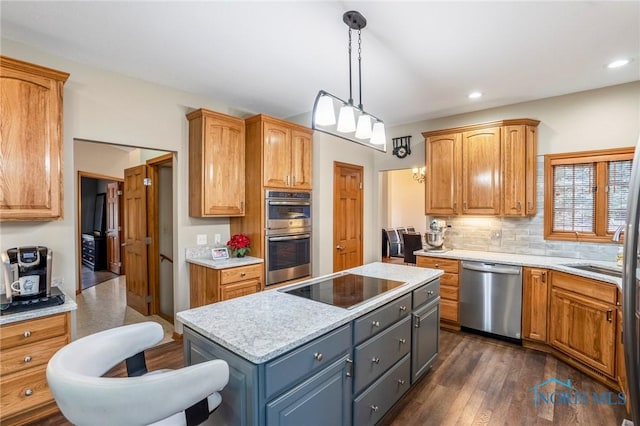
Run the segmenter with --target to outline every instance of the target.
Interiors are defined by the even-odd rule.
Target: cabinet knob
[[[372,405],[370,406],[371,410],[371,411],[376,412],[380,409],[379,408],[377,405]]]
[[[402,338],[400,338],[399,341],[400,344],[404,344],[406,343],[406,339]]]
[[[398,379],[397,383],[400,385],[404,385],[405,384],[405,380],[401,379]]]
[[[427,292],[427,295],[430,296],[434,295],[434,291],[431,290]]]
[[[27,397],[32,395],[33,393],[34,392],[30,389],[26,389],[24,392],[24,395],[27,396]]]
[[[407,309],[407,307],[405,306],[400,306],[399,308],[401,312],[405,312]]]
[[[27,338],[31,336],[31,332],[29,331],[25,331],[23,334],[24,337]]]
[[[522,209],[522,206],[520,201],[518,201],[517,204],[517,210],[519,213]]]
[[[314,353],[314,359],[318,361],[321,361],[323,358],[323,354],[318,352]]]
[[[439,268],[439,264],[437,262],[435,265],[435,268]]]
[[[378,357],[373,357],[372,360],[373,363],[378,364],[379,364],[380,360],[380,358]]]
[[[246,272],[242,272],[240,275],[241,277],[245,277],[246,276]]]
[[[380,325],[379,321],[372,321],[372,326],[376,327],[380,327]]]
[[[32,357],[27,355],[28,356],[25,356],[23,361],[25,362],[23,363],[29,363],[32,359]]]

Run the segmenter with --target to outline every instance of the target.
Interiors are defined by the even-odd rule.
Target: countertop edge
[[[77,306],[76,302],[65,295],[65,302],[64,304],[26,311],[9,314],[0,316],[0,326],[27,320],[35,319],[43,317],[76,310]]]
[[[193,264],[206,267],[213,269],[226,269],[231,268],[251,265],[264,263],[264,259],[253,257],[248,256],[243,258],[233,258],[217,260],[214,260],[210,258],[193,258],[187,259],[187,262]]]

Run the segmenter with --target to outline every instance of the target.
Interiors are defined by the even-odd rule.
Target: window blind
[[[629,184],[632,166],[632,160],[625,160],[621,161],[612,161],[608,163],[607,184],[607,232],[614,232],[620,226],[626,224],[626,215],[627,203],[629,192]]]
[[[595,232],[595,196],[594,192],[595,182],[595,163],[583,163],[579,164],[556,165],[553,169],[554,195],[553,200],[553,232],[572,232],[591,233]]]

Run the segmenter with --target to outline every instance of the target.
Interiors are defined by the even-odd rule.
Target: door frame
[[[76,216],[77,220],[76,229],[76,243],[78,244],[77,257],[78,264],[77,271],[77,275],[76,296],[82,292],[82,246],[79,242],[81,241],[82,237],[82,178],[87,178],[110,181],[111,182],[119,182],[123,183],[125,179],[105,175],[77,170],[77,207]],[[122,214],[119,210],[119,220],[122,221]]]

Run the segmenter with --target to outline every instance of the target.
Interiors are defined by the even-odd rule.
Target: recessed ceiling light
[[[630,63],[631,60],[629,59],[620,59],[612,62],[607,65],[607,68],[618,68],[626,65]]]
[[[482,97],[483,94],[480,92],[477,91],[469,93],[467,97],[470,99],[476,99]]]

